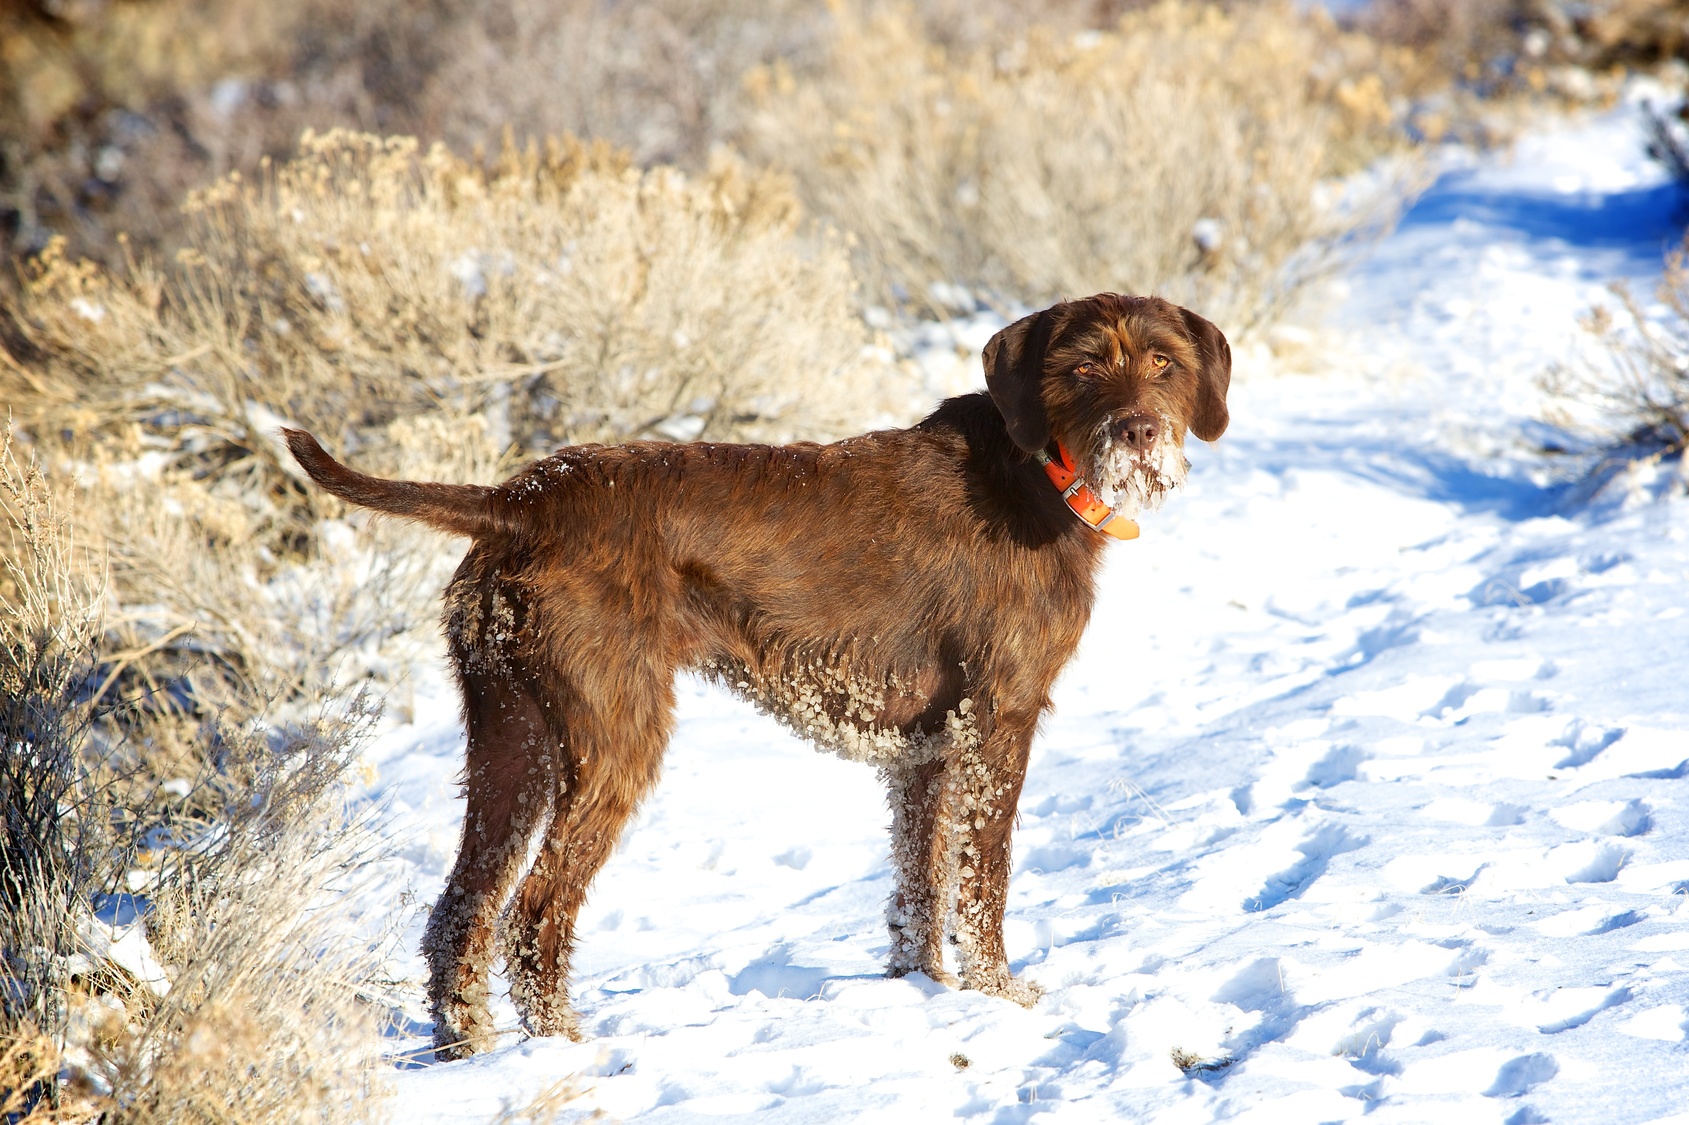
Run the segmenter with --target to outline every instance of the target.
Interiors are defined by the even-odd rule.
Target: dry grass
[[[10,533],[3,553],[4,578],[0,585],[0,812],[4,834],[0,848],[0,1026],[12,1031],[27,1027],[51,1040],[63,1032],[62,996],[68,981],[67,959],[76,952],[78,926],[90,912],[89,895],[112,877],[116,843],[109,820],[89,815],[101,796],[84,752],[97,715],[88,698],[87,681],[96,661],[103,593],[102,576],[72,547],[67,516],[56,504],[40,470],[16,462],[9,440],[0,451],[0,501]]]
[[[835,27],[828,5],[800,0],[652,0],[608,5],[597,0],[472,0],[454,5],[450,35],[453,46],[429,72],[406,129],[442,139],[461,152],[490,143],[506,126],[531,136],[574,134],[602,138],[629,149],[641,167],[662,162],[695,169],[706,167],[714,146],[739,137],[751,107],[740,79],[752,68],[782,60],[802,71],[824,63]],[[969,49],[1037,25],[1061,34],[1110,25],[1124,10],[1145,6],[1143,0],[922,0],[906,9],[928,37],[951,48]]]
[[[1518,24],[1526,5],[1519,0],[1377,0],[1358,16],[1359,22],[1378,38],[1406,46],[1433,63],[1438,72],[1467,82],[1480,80],[1488,63],[1518,48]]]
[[[713,146],[732,133],[742,107],[738,78],[746,69],[774,58],[807,55],[826,26],[821,6],[796,0],[659,0],[635,4],[605,4],[595,0],[484,0],[458,5],[452,32],[457,45],[441,62],[422,91],[415,129],[463,151],[491,143],[506,126],[530,136],[573,134],[604,138],[629,149],[642,167],[662,162],[702,169]]]
[[[104,1023],[86,1047],[88,1073],[119,1107],[115,1120],[152,1123],[334,1121],[362,1117],[359,1107],[379,1095],[379,1028],[376,1009],[362,996],[382,974],[384,947],[378,936],[348,932],[338,905],[353,893],[369,840],[341,808],[339,792],[370,714],[355,704],[348,712],[276,730],[225,730],[217,773],[203,784],[225,797],[209,818],[174,826],[180,843],[164,857],[150,893],[147,933],[170,978],[164,996],[142,993]]]
[[[43,455],[77,463],[86,486],[81,524],[90,544],[110,546],[114,591],[108,619],[125,655],[110,688],[182,718],[190,742],[208,711],[248,699],[309,697],[321,684],[399,665],[432,616],[449,546],[408,528],[369,523],[301,483],[273,433],[283,420],[312,429],[367,468],[396,475],[484,481],[497,477],[503,451],[536,452],[562,442],[647,437],[786,440],[859,430],[888,396],[855,309],[847,253],[837,239],[804,240],[787,183],[723,157],[703,176],[638,171],[608,146],[562,142],[506,152],[490,169],[406,141],[340,133],[306,138],[300,158],[253,182],[234,176],[192,199],[192,243],[167,266],[133,259],[117,270],[69,260],[56,245],[29,271],[0,349],[0,390]]]
[[[604,1111],[596,1109],[586,1112],[579,1102],[591,1090],[576,1076],[571,1075],[550,1084],[524,1102],[507,1101],[490,1121],[488,1125],[552,1125],[567,1113],[571,1121],[605,1121]]]
[[[488,170],[407,140],[335,133],[305,138],[300,157],[252,184],[234,177],[191,199],[193,235],[172,269],[136,264],[109,273],[52,249],[30,273],[20,306],[10,383],[29,403],[19,421],[33,426],[42,409],[106,426],[171,410],[215,416],[206,439],[241,453],[218,472],[272,470],[280,451],[265,435],[277,419],[290,419],[380,449],[383,426],[454,402],[477,413],[507,411],[511,437],[527,448],[563,440],[616,440],[657,433],[664,423],[713,437],[791,437],[836,432],[859,422],[863,402],[874,398],[873,371],[860,357],[867,338],[851,314],[851,279],[842,247],[797,238],[798,208],[783,181],[724,157],[695,179],[664,169],[641,173],[609,147],[565,141],[506,153]]]
[[[780,62],[804,79],[827,83],[840,29],[824,5],[788,0],[669,0],[608,4],[590,0],[301,0],[283,5],[254,0],[14,0],[0,8],[0,242],[19,255],[37,253],[55,233],[67,237],[73,254],[120,260],[115,234],[127,230],[141,246],[174,246],[182,234],[176,206],[185,193],[235,169],[254,173],[260,158],[289,156],[303,128],[342,128],[444,141],[462,153],[495,150],[506,127],[521,137],[572,134],[602,138],[630,151],[640,166],[669,162],[700,172],[717,145],[742,138],[756,105],[740,82],[746,71]],[[1409,115],[1429,134],[1480,133],[1475,105],[1437,93],[1453,84],[1473,93],[1611,91],[1602,76],[1612,67],[1643,67],[1686,54],[1689,17],[1675,0],[1379,0],[1356,22],[1363,35],[1337,36],[1273,1],[1237,0],[1222,5],[1240,21],[1313,27],[1318,44],[1309,72],[1287,71],[1292,91],[1313,75],[1314,100],[1374,112],[1380,103]],[[857,0],[869,14],[900,11],[919,39],[958,60],[978,55],[1010,61],[1041,38],[1053,42],[1143,19],[1149,0],[908,0]]]
[[[1174,1065],[1188,1075],[1218,1072],[1228,1068],[1235,1060],[1228,1056],[1222,1055],[1216,1057],[1204,1056],[1183,1047],[1176,1046],[1170,1049],[1170,1058]]]
[[[1671,253],[1656,293],[1658,306],[1650,310],[1623,285],[1612,286],[1613,306],[1597,306],[1581,323],[1585,334],[1581,347],[1570,359],[1551,368],[1541,380],[1549,401],[1545,420],[1583,439],[1592,455],[1594,476],[1620,463],[1681,457],[1689,446],[1689,259],[1687,246]]]
[[[0,609],[0,799],[6,834],[0,865],[0,1106],[29,1120],[100,1119],[111,1122],[272,1122],[344,1120],[374,1092],[378,1029],[373,1007],[359,996],[378,979],[385,952],[379,935],[351,931],[338,907],[355,888],[369,839],[342,807],[340,794],[371,712],[360,700],[275,726],[220,723],[179,805],[150,805],[129,764],[145,738],[143,714],[106,702],[94,691],[110,662],[100,622],[105,599],[101,571],[76,549],[70,519],[37,467],[18,463],[8,446],[0,462],[9,537]],[[94,916],[98,896],[142,889],[150,947],[163,963],[164,982],[145,981],[110,949],[111,931]]]
[[[126,230],[143,246],[173,245],[181,232],[175,206],[187,191],[236,169],[253,173],[261,156],[290,156],[303,128],[341,128],[442,140],[463,152],[495,149],[505,126],[524,137],[571,134],[600,137],[631,151],[642,166],[666,162],[701,171],[714,146],[736,134],[746,103],[739,79],[748,68],[782,58],[803,65],[819,56],[831,23],[824,5],[793,0],[661,0],[608,4],[592,0],[300,0],[12,0],[0,5],[0,243],[24,255],[42,250],[54,233],[68,237],[72,253],[119,260],[114,234]],[[1071,31],[1105,21],[1142,0],[1053,0],[1033,6],[1014,0],[921,0],[920,19],[944,43],[971,42],[982,30],[1038,23]]]
[[[1052,297],[1108,290],[1159,292],[1239,328],[1271,314],[1373,214],[1335,207],[1323,182],[1392,144],[1394,114],[1379,76],[1362,72],[1366,44],[1277,3],[1236,9],[1169,2],[1126,16],[1112,31],[1071,36],[1034,32],[972,50],[945,50],[906,12],[867,16],[842,5],[826,65],[807,76],[777,64],[748,79],[759,104],[747,140],[752,154],[792,171],[806,204],[860,239],[859,263],[881,302],[940,307],[955,301],[950,285],[966,285],[997,304],[1040,303]]]
[[[27,1021],[19,1022],[0,1022],[0,1119],[19,1125],[55,1125],[95,1121],[108,1105],[104,1098],[90,1095],[86,1089],[60,1080],[63,1059],[59,1043]]]

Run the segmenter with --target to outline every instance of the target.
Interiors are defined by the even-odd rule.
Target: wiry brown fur
[[[531,1033],[580,1035],[565,989],[579,908],[629,816],[655,783],[672,725],[674,674],[687,667],[712,675],[827,749],[879,767],[891,793],[896,891],[888,908],[891,975],[920,971],[944,982],[943,937],[955,944],[961,985],[1031,1004],[1039,989],[1010,975],[1002,937],[1013,821],[1035,726],[1088,621],[1102,537],[1070,514],[1029,453],[1058,437],[1088,465],[1106,461],[1111,434],[1159,418],[1161,442],[1220,436],[1230,361],[1223,336],[1204,320],[1159,300],[1106,294],[1057,306],[1005,328],[984,352],[990,392],[949,399],[918,426],[821,444],[780,447],[657,443],[564,448],[494,488],[377,481],[338,464],[305,432],[285,431],[295,457],[321,486],[343,498],[472,537],[473,543],[446,592],[445,624],[468,729],[466,814],[459,856],[425,934],[438,1054],[458,1058],[489,1044],[488,970],[501,937],[514,1001]],[[517,883],[530,840],[544,825],[537,859]]]

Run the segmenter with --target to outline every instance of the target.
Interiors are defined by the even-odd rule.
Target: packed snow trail
[[[1307,337],[1301,373],[1265,374],[1242,356],[1227,437],[1193,453],[1192,483],[1132,543],[1113,546],[1092,627],[1039,737],[1021,808],[1007,934],[1013,964],[1050,990],[1034,1010],[915,979],[883,980],[888,814],[872,771],[818,754],[714,688],[683,681],[680,723],[662,784],[599,879],[582,918],[575,991],[591,1041],[521,1040],[465,1062],[398,1071],[398,1121],[483,1121],[574,1075],[573,1109],[636,1122],[1146,1121],[1639,1122],[1687,1119],[1689,1063],[1689,501],[1658,499],[1676,465],[1638,468],[1591,500],[1549,480],[1529,443],[1539,402],[1534,377],[1570,344],[1574,319],[1614,276],[1650,277],[1679,232],[1679,195],[1647,161],[1631,111],[1528,136],[1514,155],[1471,158],[1448,173],[1355,275],[1337,324]],[[436,895],[456,842],[461,729],[438,667],[415,670],[413,721],[390,726],[372,753],[394,847],[394,894],[408,884],[415,1023],[393,1053],[426,1047],[417,903]]]

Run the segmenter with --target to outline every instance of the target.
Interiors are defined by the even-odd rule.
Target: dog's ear
[[[1212,443],[1227,430],[1229,415],[1226,400],[1232,365],[1229,343],[1218,327],[1204,318],[1188,310],[1180,309],[1186,331],[1200,353],[1202,364],[1198,377],[1198,389],[1196,407],[1190,428],[1198,438]]]
[[[1010,437],[1020,449],[1033,454],[1046,447],[1050,440],[1050,428],[1042,396],[1042,384],[1045,354],[1049,344],[1053,309],[1048,309],[1017,321],[996,333],[984,347],[982,357],[989,394],[1005,421]]]

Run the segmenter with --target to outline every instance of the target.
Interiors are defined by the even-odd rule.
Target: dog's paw
[[[458,1061],[490,1049],[494,1044],[493,1035],[466,1033],[447,1028],[436,1030],[434,1037],[434,1056],[438,1062]]]
[[[496,1033],[491,1015],[485,1006],[461,1001],[444,1005],[435,1011],[434,1052],[436,1059],[443,1062],[461,1060],[491,1049],[496,1043]]]
[[[923,974],[935,983],[953,989],[961,987],[960,979],[953,973],[941,967],[919,966],[893,966],[888,967],[885,974],[888,979],[900,979],[915,973]]]
[[[1024,977],[1014,977],[1005,967],[997,971],[971,975],[964,979],[962,988],[975,990],[1011,1001],[1025,1008],[1032,1008],[1045,993],[1045,989],[1034,981]]]
[[[1033,980],[1023,977],[1011,977],[1006,988],[997,994],[1025,1008],[1031,1009],[1045,994],[1045,988]]]
[[[588,1037],[581,1027],[578,1015],[571,1006],[565,1002],[560,1004],[550,1004],[540,1011],[530,1011],[522,1017],[523,1029],[532,1037],[562,1037],[574,1042],[584,1042]]]
[[[582,1042],[587,1038],[580,1025],[579,1017],[569,998],[566,990],[560,987],[547,987],[544,982],[513,971],[510,987],[510,997],[517,1010],[523,1030],[532,1037],[562,1037],[574,1042]]]

